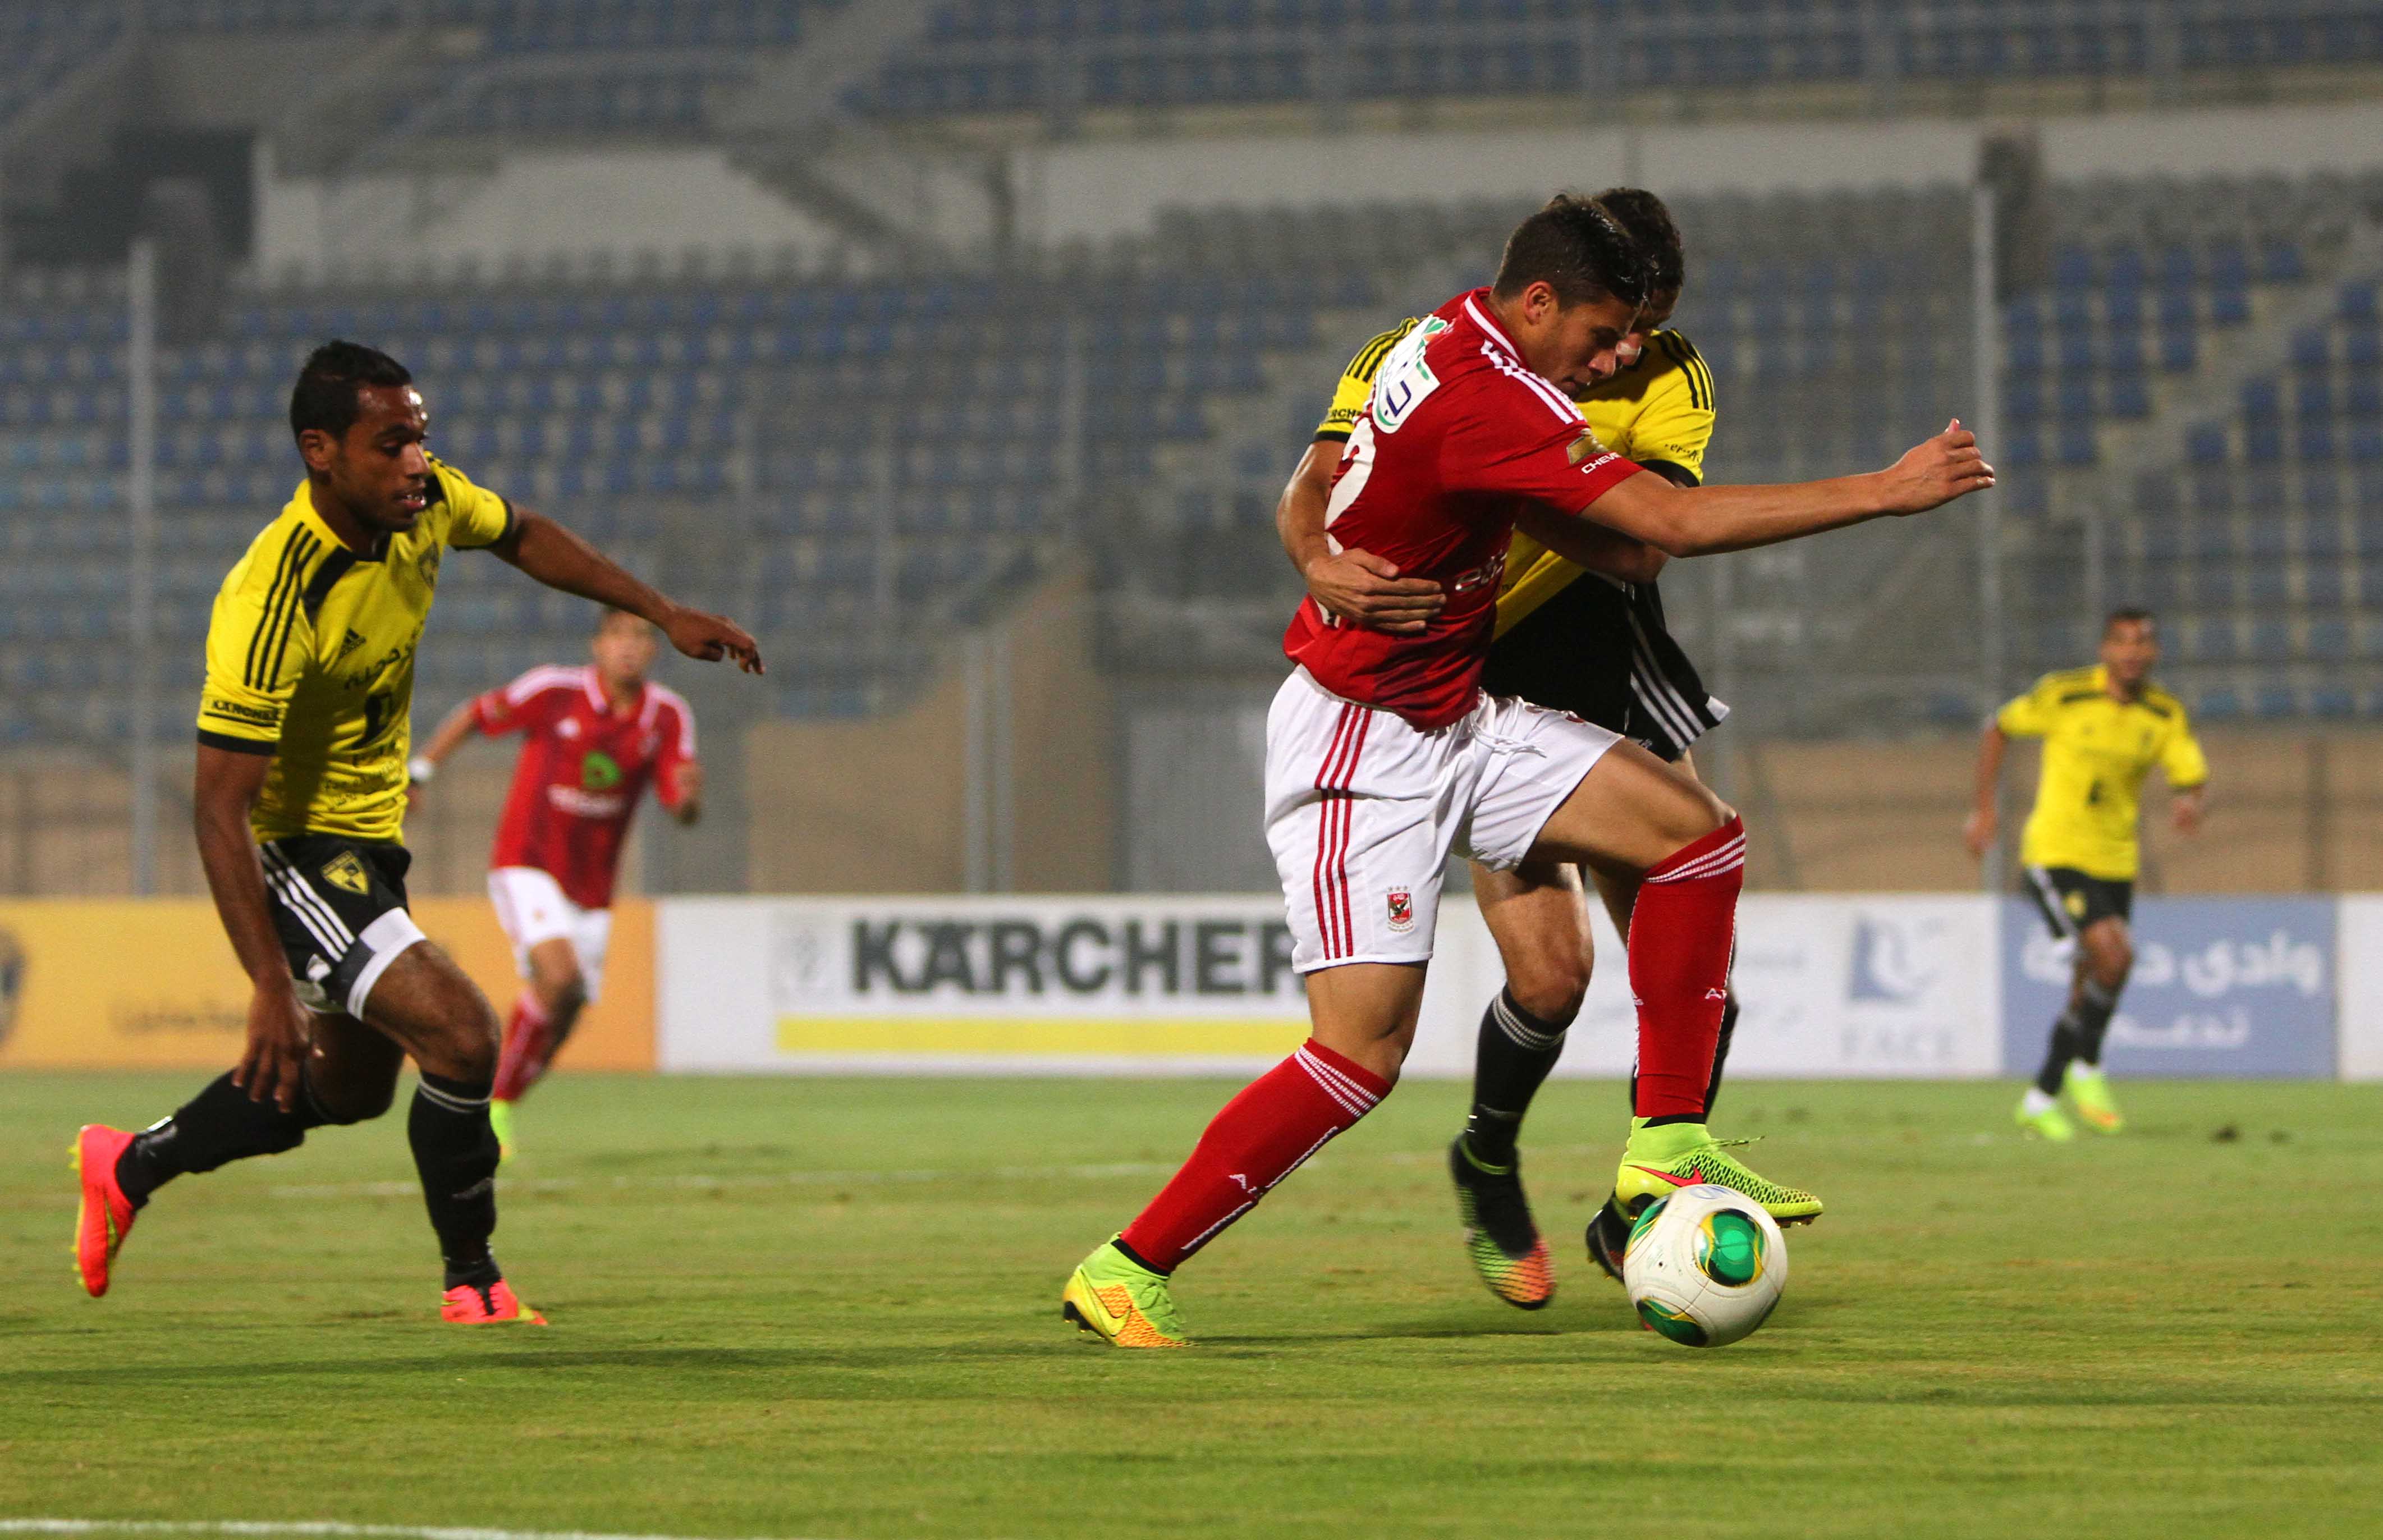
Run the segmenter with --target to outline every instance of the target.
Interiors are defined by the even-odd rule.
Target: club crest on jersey
[[[582,789],[592,792],[610,790],[619,785],[623,779],[623,770],[610,755],[599,750],[588,753],[582,760]]]
[[[1387,918],[1388,928],[1391,932],[1403,934],[1412,931],[1414,922],[1411,891],[1406,889],[1392,889],[1386,893]]]
[[[321,869],[324,878],[339,888],[361,896],[369,892],[369,879],[360,860],[352,852],[341,852]]]

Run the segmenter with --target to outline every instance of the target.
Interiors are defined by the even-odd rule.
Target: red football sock
[[[1727,997],[1728,977],[1734,946],[1735,906],[1743,884],[1745,841],[1742,820],[1735,819],[1679,850],[1646,872],[1631,918],[1627,942],[1629,978],[1637,1004],[1639,1033],[1635,1113],[1645,1117],[1685,1115],[1701,1118]]]
[[[1143,1263],[1164,1273],[1173,1269],[1248,1210],[1325,1143],[1360,1120],[1390,1090],[1390,1082],[1310,1040],[1291,1056],[1244,1089],[1214,1117],[1181,1169],[1123,1233],[1123,1241]]]
[[[510,1102],[519,1100],[543,1075],[551,1048],[549,1017],[533,994],[525,990],[516,1000],[507,1022],[492,1099]]]

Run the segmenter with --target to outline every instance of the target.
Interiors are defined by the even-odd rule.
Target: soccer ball
[[[1777,1304],[1788,1277],[1788,1257],[1780,1228],[1760,1205],[1727,1187],[1703,1183],[1681,1189],[1646,1208],[1634,1225],[1625,1253],[1624,1284],[1632,1304],[1648,1326],[1674,1342],[1699,1347],[1725,1345],[1746,1337],[1761,1325]]]

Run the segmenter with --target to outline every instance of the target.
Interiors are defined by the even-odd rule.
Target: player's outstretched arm
[[[487,548],[546,585],[636,614],[658,626],[682,654],[708,661],[732,657],[746,672],[759,674],[767,671],[752,636],[726,618],[681,606],[626,571],[571,530],[548,517],[520,510],[508,534]]]
[[[1586,519],[1567,518],[1532,505],[1517,518],[1517,526],[1526,535],[1566,560],[1588,571],[1603,573],[1625,582],[1644,584],[1656,582],[1669,558],[1657,548]]]
[[[301,1086],[304,1058],[314,1051],[312,1013],[300,1002],[269,912],[259,858],[248,819],[273,760],[273,754],[232,751],[204,743],[198,746],[193,795],[194,828],[200,856],[215,905],[238,959],[253,983],[245,1045],[232,1080],[254,1101],[271,1100],[285,1112],[290,1109]]]
[[[1340,449],[1338,440],[1320,438],[1312,442],[1278,501],[1278,532],[1287,554],[1317,604],[1331,614],[1364,627],[1396,634],[1420,634],[1446,602],[1439,585],[1429,579],[1400,579],[1395,562],[1358,548],[1333,552],[1327,535],[1329,492]]]
[[[1970,433],[1957,421],[1882,472],[1810,482],[1765,486],[1680,487],[1656,474],[1631,475],[1599,497],[1581,516],[1646,542],[1674,557],[1711,554],[1773,544],[1883,517],[1922,512],[1994,484],[1995,478]]]

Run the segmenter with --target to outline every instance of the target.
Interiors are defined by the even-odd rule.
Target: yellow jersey
[[[401,839],[415,651],[431,607],[442,555],[449,547],[481,548],[506,536],[515,519],[511,504],[434,458],[428,505],[410,531],[383,536],[376,551],[361,554],[344,546],[318,514],[305,483],[226,576],[214,603],[205,648],[205,676],[197,720],[199,742],[219,748],[275,757],[251,820],[259,840],[320,832],[389,843]]]
[[[1698,485],[1714,424],[1712,378],[1705,363],[1684,334],[1667,328],[1653,333],[1637,360],[1574,402],[1599,443],[1626,459],[1689,485]],[[1518,531],[1513,537],[1501,582],[1496,632],[1500,636],[1586,571]],[[1318,439],[1346,440],[1363,412],[1382,358],[1420,322],[1411,317],[1368,342],[1342,372],[1330,408],[1314,436]]]
[[[2069,868],[2105,881],[2132,881],[2139,871],[2139,809],[2142,782],[2154,764],[2162,768],[2172,788],[2186,791],[2207,781],[2208,764],[2179,699],[2148,684],[2135,701],[2120,701],[2108,693],[2106,670],[2098,667],[2051,673],[1996,712],[1995,724],[2007,736],[2043,738],[2043,761],[2036,799],[2022,839],[2022,861],[2030,867]]]

